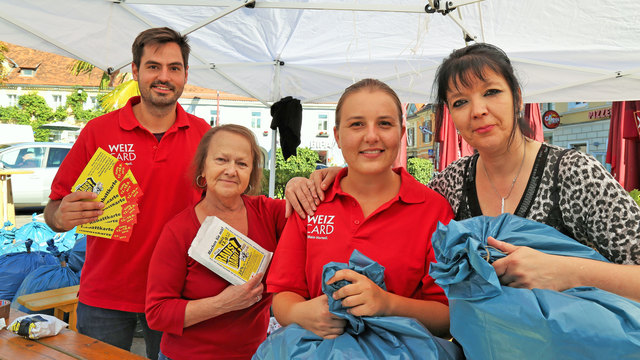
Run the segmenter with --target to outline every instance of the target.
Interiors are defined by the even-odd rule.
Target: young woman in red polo
[[[274,293],[273,312],[280,324],[287,325],[295,323],[326,339],[336,338],[344,332],[345,320],[329,313],[327,296],[322,293],[322,267],[329,262],[347,262],[355,249],[385,267],[384,277],[386,292],[365,276],[348,269],[338,271],[328,283],[345,280],[351,283],[336,291],[333,296],[355,316],[401,316],[415,318],[427,327],[435,336],[448,335],[449,323],[448,303],[444,293],[428,274],[429,264],[435,260],[430,238],[439,221],[446,225],[453,216],[450,206],[442,196],[420,184],[402,168],[393,169],[392,165],[397,156],[404,131],[401,104],[395,92],[379,80],[365,79],[347,88],[337,104],[334,135],[348,165],[338,175],[314,214],[303,219],[296,215],[290,218],[280,239],[267,279],[267,291]]]

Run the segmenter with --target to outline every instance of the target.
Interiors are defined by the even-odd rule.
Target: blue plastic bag
[[[49,253],[37,251],[31,252],[32,240],[25,241],[26,252],[8,253],[0,256],[0,299],[13,300],[16,292],[22,283],[25,277],[34,270],[41,266],[46,265],[58,264],[58,260]]]
[[[347,359],[351,360],[362,359],[463,359],[461,350],[454,343],[433,336],[422,324],[411,318],[391,316],[387,317],[357,317],[348,313],[339,300],[333,300],[332,293],[348,283],[347,281],[340,281],[330,285],[325,283],[339,270],[348,268],[365,275],[382,288],[386,289],[384,282],[384,268],[354,249],[348,264],[332,262],[323,266],[323,291],[328,297],[330,312],[348,321],[345,333],[334,339],[324,339],[295,324],[279,329],[270,335],[259,347],[252,359]]]
[[[18,252],[14,250],[16,241],[15,240],[15,231],[17,230],[15,226],[12,229],[8,228],[14,224],[9,221],[6,221],[0,230],[0,256],[7,253]]]
[[[85,260],[86,250],[86,236],[83,236],[78,239],[71,249],[67,250],[68,262],[68,267],[78,274],[80,274],[82,268]]]
[[[31,239],[37,244],[39,248],[46,248],[46,242],[56,236],[56,232],[55,232],[48,226],[42,222],[38,222],[35,218],[36,214],[32,214],[32,221],[26,224],[25,224],[15,231],[15,236],[16,240],[22,240]]]
[[[60,258],[55,264],[41,266],[29,273],[24,279],[17,291],[15,296],[18,297],[24,295],[71,286],[79,285],[79,276],[66,265],[66,260],[65,253],[59,253],[51,238],[48,243],[48,249],[51,254]],[[31,311],[20,304],[17,309],[26,313],[31,313]],[[12,306],[19,304],[15,301]],[[37,311],[41,313],[42,311]]]
[[[487,246],[486,240],[488,236],[519,246],[527,246],[549,254],[579,257],[603,261],[608,261],[592,249],[579,243],[546,225],[508,214],[504,214],[496,218],[478,217],[458,222],[452,221],[446,226],[440,224],[432,239],[437,262],[430,265],[430,274],[445,291],[449,299],[451,328],[451,333],[463,348],[466,356],[471,359],[640,359],[640,304],[628,299],[596,288],[584,287],[569,289],[562,292],[543,289],[524,289],[502,286],[492,266],[487,260],[493,261],[506,255]]]

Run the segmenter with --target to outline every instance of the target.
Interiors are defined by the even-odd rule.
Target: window
[[[261,113],[259,112],[252,112],[251,123],[251,127],[254,128],[260,128],[261,126]]]
[[[555,103],[542,103],[541,106],[541,112],[543,113],[549,110],[555,110]]]
[[[575,143],[569,143],[567,147],[567,148],[571,149],[575,149],[586,154],[588,153],[588,144],[585,142],[579,142]]]
[[[71,148],[55,148],[53,147],[49,149],[49,153],[46,165],[47,168],[55,168],[59,167],[63,160],[66,156],[70,149]]]
[[[407,146],[409,147],[413,147],[415,143],[415,129],[412,127],[408,128],[407,129]]]
[[[32,68],[22,68],[20,71],[20,76],[28,77],[32,77],[36,74],[35,73],[36,70]]]
[[[575,110],[579,109],[586,108],[588,104],[587,102],[569,102],[568,105],[568,110]]]
[[[210,110],[210,125],[214,126],[218,123],[218,119],[217,110]]]
[[[43,148],[39,147],[30,147],[28,148],[22,148],[7,152],[3,154],[1,160],[7,168],[36,168],[41,166],[43,155]]]
[[[17,106],[18,104],[18,98],[16,94],[8,94],[8,106]]]
[[[328,137],[328,130],[327,132],[328,126],[327,115],[325,114],[319,114],[318,117],[317,124],[317,128],[318,132],[316,136],[319,137]]]
[[[422,126],[420,126],[421,133],[423,134],[423,143],[428,144],[432,143],[432,124],[430,120],[425,120]]]
[[[327,123],[327,115],[325,114],[319,114],[318,117],[318,131],[327,131],[328,124]]]
[[[98,101],[96,96],[92,96],[90,97],[89,98],[89,104],[91,109],[99,109],[100,107],[100,105]]]
[[[62,95],[53,95],[54,109],[58,109],[57,108],[62,106],[63,105],[62,100]]]

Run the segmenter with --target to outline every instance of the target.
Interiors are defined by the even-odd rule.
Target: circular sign
[[[560,123],[560,116],[556,111],[552,110],[548,110],[543,114],[542,118],[544,126],[549,129],[554,129],[558,127]]]

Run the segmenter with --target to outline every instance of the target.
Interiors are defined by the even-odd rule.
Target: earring
[[[460,131],[457,129],[456,128],[456,132],[459,136],[460,135]]]
[[[250,183],[244,193],[245,194],[251,193],[252,189],[252,185]]]
[[[204,176],[200,175],[198,175],[196,179],[196,185],[201,188],[205,188],[207,184],[206,182],[206,178]],[[203,182],[200,180],[204,180],[204,183],[200,183]]]

